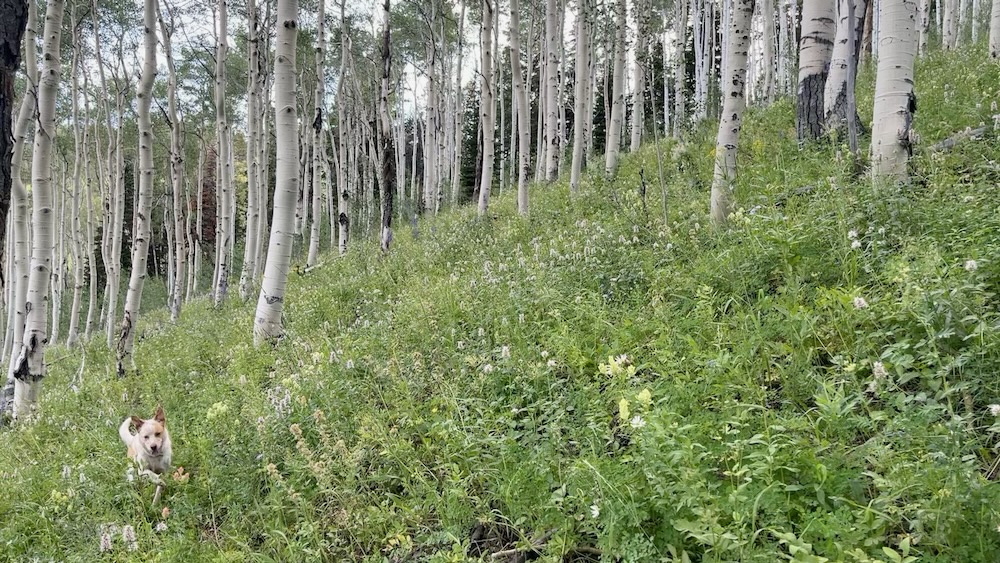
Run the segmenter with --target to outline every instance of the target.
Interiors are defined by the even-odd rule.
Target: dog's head
[[[132,415],[132,421],[137,430],[137,435],[143,449],[148,453],[154,456],[162,455],[163,451],[163,443],[166,435],[165,416],[162,406],[158,406],[153,418],[149,420],[144,420],[136,416]]]

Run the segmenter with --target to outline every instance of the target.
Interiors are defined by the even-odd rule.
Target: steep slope
[[[725,232],[707,228],[712,138],[704,134],[682,147],[665,144],[666,192],[661,192],[653,146],[625,159],[614,185],[592,164],[579,197],[570,199],[565,181],[534,190],[530,219],[518,218],[513,192],[495,198],[488,221],[465,208],[419,224],[419,236],[399,231],[392,254],[383,258],[372,243],[291,282],[287,306],[288,339],[274,350],[251,347],[251,307],[188,306],[175,326],[164,311],[146,317],[136,341],[137,377],[114,379],[113,358],[96,343],[83,354],[56,351],[39,422],[21,431],[0,433],[0,543],[5,557],[97,560],[105,532],[115,560],[462,561],[535,543],[546,560],[683,560],[896,561],[913,554],[926,561],[992,561],[1000,545],[995,437],[1000,428],[1000,319],[998,315],[1000,228],[996,138],[968,142],[947,153],[917,157],[921,183],[906,191],[853,182],[840,146],[797,148],[793,107],[784,100],[766,111],[748,111],[742,140],[736,214]],[[984,56],[960,52],[922,60],[918,75],[919,129],[932,141],[991,118],[1000,78]],[[151,486],[129,481],[124,453],[114,429],[126,414],[149,415],[158,402],[165,406],[181,480],[170,479],[164,498],[170,514],[149,508]],[[121,531],[128,524],[137,536],[134,553]]]

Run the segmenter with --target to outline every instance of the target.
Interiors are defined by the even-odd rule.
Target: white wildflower
[[[511,355],[510,347],[508,345],[504,345],[501,349],[501,357],[504,359],[510,359]]]
[[[128,551],[136,551],[138,547],[137,539],[134,528],[130,525],[125,525],[122,529],[122,540],[126,543]]]
[[[549,359],[547,363],[548,368],[552,368],[556,367],[557,363],[556,360],[552,359]]]
[[[109,551],[113,549],[112,538],[106,526],[102,526],[102,529],[100,535],[100,552],[104,552]]]
[[[990,404],[988,407],[991,413],[994,417],[1000,417],[1000,404]]]
[[[965,262],[964,267],[966,271],[971,272],[975,272],[978,268],[978,264],[976,260],[970,259]]]
[[[63,479],[67,479],[70,477],[71,471],[71,467],[68,465],[64,465],[62,468],[62,472],[61,474]]]
[[[853,304],[856,309],[864,309],[868,307],[868,303],[864,297],[858,296],[853,299]]]
[[[885,378],[888,374],[886,369],[884,365],[881,361],[875,361],[872,370],[873,376],[877,379]]]
[[[129,466],[126,472],[126,480],[129,482],[134,482],[135,480],[135,470],[134,466]]]
[[[630,421],[630,426],[634,429],[640,429],[644,427],[646,423],[640,415],[635,415]]]
[[[456,344],[457,349],[461,350],[464,349],[465,345],[465,342],[461,340],[458,340]]]
[[[592,518],[598,518],[600,515],[600,507],[595,503],[590,506],[590,510]]]
[[[163,532],[167,531],[168,528],[166,523],[162,521],[155,526],[155,531],[158,532]]]
[[[482,370],[484,374],[489,374],[493,372],[494,371],[494,367],[490,364],[486,364],[482,366]]]
[[[548,357],[549,356],[549,352],[545,350],[544,349],[541,353],[541,356],[543,359]]]
[[[861,248],[862,244],[859,240],[853,240],[851,244],[851,248],[853,249],[857,249]]]
[[[79,476],[79,482],[80,484],[84,484],[87,480],[87,479],[84,473],[80,471]]]
[[[848,231],[847,235],[849,239],[854,240],[858,238],[858,231],[854,229],[852,229]]]
[[[354,368],[355,366],[354,361],[350,359],[348,359],[345,363],[345,368],[349,370]]]

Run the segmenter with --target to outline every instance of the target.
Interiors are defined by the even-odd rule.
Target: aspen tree
[[[381,224],[380,245],[383,252],[388,252],[392,238],[391,226],[396,177],[395,164],[395,157],[393,153],[392,128],[392,123],[389,105],[391,67],[390,0],[383,0],[383,31],[381,55],[382,61],[382,70],[379,107],[381,128],[381,187],[382,191],[381,212]]]
[[[322,184],[320,179],[323,173],[325,157],[325,149],[323,141],[324,102],[325,94],[324,83],[325,33],[325,0],[320,0],[317,15],[317,36],[315,50],[315,66],[316,82],[313,101],[315,114],[311,127],[312,160],[310,164],[312,171],[312,212],[309,244],[307,258],[307,267],[315,265],[318,259],[321,233],[321,209]]]
[[[1000,59],[1000,0],[993,0],[989,30],[989,53],[991,58],[996,59]]]
[[[250,299],[252,288],[255,284],[258,255],[258,224],[261,213],[259,198],[260,150],[260,133],[264,110],[260,85],[260,77],[261,71],[259,49],[259,12],[255,0],[247,0],[247,17],[248,21],[247,42],[249,71],[248,76],[246,154],[247,188],[246,235],[244,239],[244,255],[239,286],[240,297],[244,301]]]
[[[216,252],[213,294],[214,305],[218,308],[225,300],[227,295],[231,265],[230,254],[233,242],[230,236],[233,220],[231,212],[234,197],[232,176],[230,126],[228,120],[226,106],[226,76],[225,67],[228,51],[227,0],[218,0],[218,21],[216,54],[215,87],[216,128],[217,142],[217,166],[220,173],[216,181],[219,205],[217,209],[218,227],[216,234]]]
[[[27,318],[20,349],[16,357],[14,371],[15,383],[13,413],[15,420],[29,415],[37,403],[40,384],[46,373],[44,353],[47,342],[47,302],[54,244],[55,225],[53,220],[51,174],[51,153],[55,130],[55,103],[61,75],[60,50],[63,16],[65,4],[63,0],[50,0],[47,4],[43,37],[43,64],[39,80],[37,99],[38,113],[32,159],[32,247],[26,306]]]
[[[753,0],[735,0],[734,7],[726,39],[731,42],[728,52],[727,75],[723,82],[725,86],[722,111],[717,138],[713,180],[711,191],[711,216],[714,223],[721,224],[726,223],[730,210],[730,200],[737,173],[736,159],[743,114],[746,106],[745,90],[747,59],[750,42],[750,23],[753,10]]]
[[[864,21],[863,17],[867,0],[839,0],[839,18],[824,95],[824,116],[827,132],[846,127],[848,119],[855,119],[855,127],[860,126],[860,118],[855,114],[850,116],[847,106],[849,73],[856,73],[856,63]],[[854,21],[849,21],[849,2],[854,2]]]
[[[263,278],[255,316],[254,339],[256,345],[266,342],[274,342],[284,335],[282,313],[291,257],[296,195],[298,191],[299,173],[298,147],[296,133],[298,116],[295,97],[296,87],[296,43],[298,23],[298,0],[278,0],[276,26],[277,30],[275,59],[274,63],[276,158],[276,183],[271,231]]]
[[[648,2],[640,0],[634,3],[637,25],[637,38],[634,56],[633,76],[632,109],[630,151],[635,152],[640,148],[644,126],[646,76],[645,67],[647,58],[648,30],[648,14],[650,7]]]
[[[587,88],[590,79],[584,79],[588,74],[590,51],[587,28],[588,8],[587,0],[577,0],[578,7],[576,17],[576,63],[575,72],[576,80],[574,98],[574,123],[572,165],[571,169],[570,188],[574,193],[579,191],[586,144],[585,123],[591,119],[587,97]]]
[[[186,278],[187,254],[186,222],[184,208],[184,179],[183,124],[177,112],[177,76],[172,51],[172,39],[174,19],[168,4],[165,8],[170,15],[169,27],[160,12],[158,18],[168,74],[167,90],[168,102],[167,115],[171,131],[169,172],[172,196],[173,224],[164,226],[168,233],[172,231],[173,283],[168,285],[168,303],[172,321],[178,320],[184,296],[184,289]],[[253,119],[253,113],[248,112],[248,121]]]
[[[138,318],[147,271],[147,261],[151,232],[151,214],[154,173],[153,152],[153,130],[150,114],[152,91],[157,69],[156,55],[157,41],[155,32],[157,7],[156,0],[144,0],[144,62],[136,97],[139,145],[139,169],[138,196],[135,202],[135,229],[132,239],[131,273],[117,345],[117,370],[120,377],[124,375],[127,363],[134,364],[133,357],[134,330]]]
[[[521,64],[520,6],[518,0],[510,0],[510,30],[512,83],[513,95],[517,105],[517,113],[516,117],[518,134],[517,155],[518,186],[517,191],[518,210],[521,215],[527,215],[529,211],[528,177],[531,169],[530,139],[531,131],[531,114]]]
[[[482,0],[482,20],[480,38],[482,44],[480,120],[482,124],[483,158],[478,207],[478,213],[481,217],[487,213],[492,184],[494,151],[494,122],[495,116],[493,64],[493,31],[495,14],[494,9],[494,0]]]
[[[557,24],[558,10],[556,0],[546,0],[545,39],[545,63],[546,67],[545,82],[545,127],[544,131],[545,139],[545,180],[551,182],[557,179],[559,154],[560,146],[557,132],[558,122],[559,58],[558,51],[561,41]],[[488,133],[492,136],[492,130]]]
[[[676,9],[674,27],[675,25],[674,36],[674,114],[673,137],[680,140],[682,129],[682,124],[685,117],[685,97],[684,86],[685,76],[684,53],[686,43],[688,14],[687,10],[688,0],[675,0]]]
[[[799,142],[818,139],[823,134],[824,102],[824,95],[832,49],[836,28],[836,0],[812,0],[803,4],[802,21],[802,33],[799,52],[799,74],[796,123]]]
[[[883,42],[877,64],[873,114],[872,149],[872,172],[876,185],[883,182],[906,183],[909,178],[907,167],[911,150],[910,143],[913,115],[915,110],[914,69],[918,38],[916,26],[917,6],[915,0],[879,0],[878,5]]]
[[[617,0],[615,6],[615,29],[613,79],[610,123],[607,132],[607,140],[605,150],[605,173],[608,178],[612,178],[616,175],[620,150],[622,127],[624,115],[624,71],[626,46],[625,42],[626,18],[625,0]]]
[[[73,124],[74,149],[71,236],[73,268],[73,295],[66,343],[68,347],[72,347],[77,343],[79,336],[80,313],[84,282],[84,259],[83,254],[84,234],[81,215],[81,184],[86,174],[86,161],[84,155],[87,145],[87,127],[81,127],[80,120],[79,95],[87,93],[80,91],[81,41],[79,24],[73,29],[73,53],[71,67],[72,86],[71,95],[71,113]],[[76,12],[74,8],[72,20],[77,23]],[[90,200],[88,199],[86,208],[90,209]]]

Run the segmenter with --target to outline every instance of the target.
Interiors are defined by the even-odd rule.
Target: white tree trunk
[[[958,0],[943,0],[938,5],[943,5],[942,42],[943,47],[947,50],[954,49],[957,44],[957,16],[956,12],[957,10]],[[884,11],[879,17],[884,17]]]
[[[851,66],[851,60],[857,61],[857,47],[860,43],[866,4],[866,0],[839,0],[839,19],[824,94],[824,120],[827,131],[842,129],[846,128],[848,119],[854,118],[856,127],[861,124],[858,115],[849,115],[847,104],[849,71],[857,66]],[[854,2],[854,22],[848,20],[848,2]],[[855,41],[850,41],[852,35]],[[850,50],[854,46],[854,51]]]
[[[518,142],[517,148],[518,192],[518,210],[521,215],[529,214],[529,202],[528,183],[531,166],[530,142],[531,130],[531,122],[530,109],[521,64],[520,8],[518,0],[511,0],[510,7],[510,28],[512,83],[513,93],[517,106],[517,120]]]
[[[174,25],[174,19],[171,12],[169,27],[158,9],[158,19],[168,71],[167,93],[168,97],[168,115],[171,131],[170,158],[170,175],[172,196],[173,224],[163,226],[168,230],[173,229],[172,268],[173,274],[172,283],[168,285],[168,303],[172,321],[176,321],[179,317],[184,295],[187,257],[188,253],[186,231],[186,222],[184,208],[184,153],[182,143],[183,134],[182,123],[177,111],[177,78],[172,52],[172,36]],[[253,121],[255,112],[248,107],[248,121]],[[170,8],[166,6],[169,13]]]
[[[799,71],[797,119],[798,142],[817,139],[823,134],[824,102],[824,94],[836,28],[836,0],[815,0],[803,4],[802,23],[802,34],[799,53]]]
[[[990,57],[994,59],[1000,59],[1000,0],[993,0],[989,30],[989,49]]]
[[[154,172],[153,153],[153,130],[150,114],[152,91],[156,73],[156,61],[157,39],[155,34],[157,9],[156,0],[144,0],[144,62],[136,97],[139,145],[139,175],[138,196],[134,206],[135,228],[132,239],[131,272],[117,347],[117,368],[119,376],[124,376],[127,364],[134,365],[133,357],[134,331],[138,319],[144,285],[147,274],[147,260],[151,231],[151,213]]]
[[[9,246],[13,251],[8,256],[8,261],[12,263],[12,274],[8,279],[11,290],[9,325],[11,347],[5,384],[0,395],[0,416],[9,412],[13,404],[15,384],[14,372],[22,343],[27,314],[25,310],[29,280],[29,264],[30,256],[28,210],[28,195],[22,179],[22,166],[28,128],[36,116],[38,78],[36,45],[37,7],[36,2],[28,2],[28,19],[23,39],[23,46],[27,83],[13,130],[14,140],[11,163],[12,197],[10,212],[10,231]]]
[[[271,232],[263,279],[255,316],[254,339],[256,345],[266,342],[273,342],[283,336],[282,312],[291,258],[294,225],[296,197],[298,192],[299,169],[297,134],[296,81],[296,43],[298,24],[298,0],[278,0],[276,28],[276,55],[274,64],[276,157],[276,184]]]
[[[613,72],[612,102],[610,122],[607,132],[607,140],[605,154],[605,173],[608,178],[613,178],[617,173],[624,113],[624,71],[626,46],[625,42],[626,20],[626,7],[625,0],[617,0],[615,5],[616,19],[615,48]]]
[[[66,343],[69,348],[75,346],[79,337],[80,314],[84,283],[84,263],[83,248],[85,233],[82,225],[81,208],[81,183],[86,172],[86,161],[83,156],[86,150],[86,128],[80,125],[79,97],[81,93],[79,80],[81,39],[79,28],[75,28],[73,36],[73,60],[71,68],[72,77],[71,110],[73,124],[74,148],[72,212],[72,237],[73,297]],[[86,203],[89,210],[91,203],[89,198]],[[74,9],[73,20],[76,21]]]
[[[559,50],[561,43],[560,28],[557,24],[558,10],[556,0],[546,0],[545,47],[546,72],[545,79],[545,125],[544,134],[546,151],[545,156],[545,175],[546,181],[551,182],[558,178],[558,163],[560,146],[557,132],[558,128],[559,66]]]
[[[675,39],[674,48],[674,118],[673,136],[676,139],[680,139],[685,115],[685,104],[684,79],[685,75],[684,52],[686,44],[688,14],[687,9],[688,4],[687,0],[678,0],[675,4],[676,8],[674,30]]]
[[[929,33],[931,0],[919,0],[919,5],[918,10],[919,14],[919,18],[918,48],[921,55],[926,54]]]
[[[325,117],[324,61],[325,53],[325,1],[320,1],[317,16],[317,35],[315,51],[315,62],[316,84],[314,94],[314,105],[315,117],[312,123],[312,135],[311,142],[313,150],[311,163],[312,171],[312,213],[309,248],[307,258],[307,267],[315,265],[318,259],[320,245],[321,227],[321,197],[323,192],[321,179],[323,174],[325,159],[324,139],[322,130]]]
[[[648,38],[648,12],[651,8],[648,2],[638,0],[634,5],[637,24],[637,38],[634,56],[631,129],[630,152],[638,151],[641,145],[644,126],[644,115],[645,111],[644,100],[646,85],[646,71],[645,67],[648,56],[647,52]]]
[[[61,74],[60,53],[63,14],[65,5],[63,0],[50,0],[47,4],[43,37],[43,60],[37,96],[38,115],[32,160],[32,252],[26,304],[27,317],[21,348],[16,358],[14,371],[15,383],[13,414],[15,420],[29,415],[37,404],[40,384],[46,372],[44,354],[47,341],[47,302],[54,245],[55,224],[53,218],[50,157],[55,131],[55,103]]]
[[[246,234],[244,240],[244,255],[239,288],[240,296],[243,301],[249,300],[255,285],[258,255],[258,224],[261,213],[259,201],[260,163],[259,157],[260,133],[262,122],[263,105],[260,78],[261,73],[259,47],[260,24],[256,0],[247,0],[247,8],[248,29],[247,34],[249,74],[248,79],[246,155],[247,185]]]
[[[586,129],[585,125],[591,118],[587,96],[587,88],[589,84],[589,68],[590,50],[587,23],[589,6],[587,0],[578,0],[578,7],[576,17],[576,62],[575,73],[576,81],[574,95],[574,118],[573,151],[570,184],[571,192],[575,193],[579,191],[586,144]]]
[[[392,122],[389,98],[390,94],[391,58],[390,0],[383,0],[383,30],[381,55],[382,59],[382,70],[379,108],[381,132],[380,144],[381,158],[381,220],[380,247],[383,252],[388,252],[392,239],[392,226],[393,198],[396,187],[395,155],[393,153]]]
[[[482,0],[483,18],[480,37],[482,46],[481,81],[481,94],[480,117],[483,128],[482,171],[481,175],[478,211],[480,216],[485,215],[488,209],[493,177],[495,104],[494,99],[495,87],[493,73],[493,32],[495,15],[494,10],[494,0]]]
[[[217,35],[215,84],[216,133],[218,145],[217,160],[220,173],[216,181],[219,205],[217,209],[218,219],[218,228],[216,234],[216,256],[213,293],[215,307],[221,306],[227,295],[231,265],[230,254],[233,242],[230,235],[233,228],[233,218],[231,212],[233,204],[233,173],[230,161],[231,150],[230,145],[230,130],[226,110],[226,78],[225,65],[228,49],[227,0],[219,0],[218,5],[219,18]]]
[[[727,51],[729,60],[726,66],[728,72],[723,82],[725,86],[722,111],[717,138],[714,171],[711,192],[711,216],[714,223],[719,224],[725,223],[728,217],[731,205],[730,200],[737,173],[736,160],[743,114],[746,106],[745,91],[747,59],[749,47],[750,24],[753,8],[753,0],[736,0],[726,37],[731,43]]]
[[[457,57],[455,85],[454,122],[453,140],[455,148],[451,179],[452,205],[457,204],[461,185],[461,175],[464,133],[463,134],[464,120],[464,109],[462,81],[464,50],[464,29],[466,9],[465,0],[460,0],[460,13],[458,25],[458,34]],[[406,155],[400,155],[404,161]],[[512,36],[511,41],[512,46],[514,39]],[[399,208],[402,209],[401,200]]]
[[[872,173],[877,186],[880,182],[906,183],[909,178],[907,168],[910,151],[910,141],[913,113],[915,108],[914,79],[914,62],[916,55],[918,35],[916,28],[917,5],[915,0],[879,0],[882,44],[877,64],[873,115],[872,150]]]
[[[338,84],[337,102],[338,112],[339,164],[337,174],[338,196],[338,239],[339,255],[346,255],[349,236],[349,190],[346,171],[347,161],[347,131],[346,80],[340,80]],[[350,44],[347,22],[345,15],[345,0],[341,0],[341,55],[340,76],[345,77],[347,68],[346,62]]]

